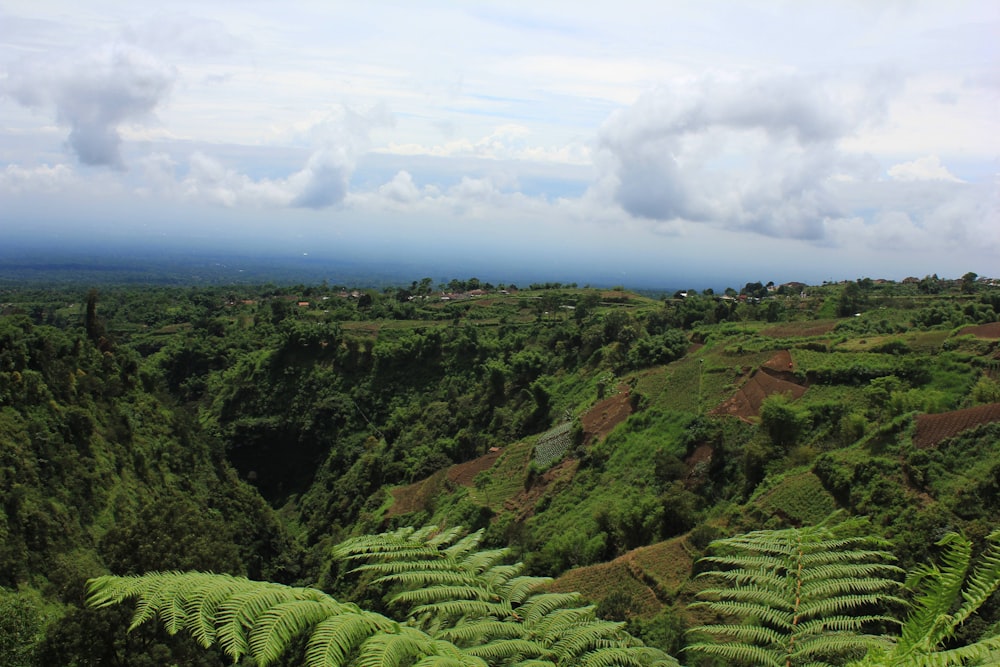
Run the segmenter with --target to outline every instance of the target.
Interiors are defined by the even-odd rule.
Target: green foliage
[[[793,404],[789,397],[782,394],[773,394],[764,400],[760,410],[761,426],[767,433],[773,445],[781,450],[786,450],[798,441],[801,434],[805,431],[809,424],[810,417],[807,411]]]
[[[887,563],[893,556],[882,549],[886,542],[864,537],[839,537],[826,526],[756,532],[714,542],[711,546],[717,555],[703,557],[698,564],[712,569],[698,574],[714,583],[700,592],[697,604],[718,613],[736,617],[737,622],[702,625],[690,631],[713,636],[714,642],[703,641],[688,646],[687,651],[720,657],[732,665],[825,665],[830,660],[878,646],[879,639],[859,632],[893,619],[871,611],[895,599],[892,593],[898,585],[894,577],[901,570]]]
[[[535,573],[555,574],[693,529],[696,547],[733,530],[810,523],[836,505],[871,517],[875,530],[890,539],[902,564],[927,560],[936,537],[958,528],[979,540],[1000,522],[1000,463],[995,426],[981,426],[927,450],[910,447],[912,412],[938,412],[996,400],[996,341],[954,332],[965,324],[997,321],[1000,299],[984,282],[937,280],[938,294],[918,294],[917,286],[859,282],[818,286],[739,305],[706,292],[662,299],[544,284],[542,292],[438,300],[428,278],[406,288],[368,287],[362,309],[349,289],[325,285],[136,287],[103,285],[88,305],[88,287],[40,289],[17,285],[5,291],[0,331],[0,584],[18,590],[36,589],[64,606],[36,648],[39,664],[212,664],[222,658],[150,625],[120,638],[112,631],[122,610],[79,608],[79,581],[109,570],[121,574],[168,568],[217,570],[287,583],[323,580],[326,547],[341,537],[423,517],[487,529],[488,543],[514,546]],[[793,351],[796,379],[809,387],[804,397],[762,417],[762,426],[712,415],[712,409],[731,396],[747,373],[786,348]],[[602,442],[573,431],[570,462],[543,474],[529,463],[532,445],[562,444],[542,436],[554,423],[579,419],[594,403],[598,378],[608,394],[628,382],[638,411]],[[427,486],[421,515],[385,516],[390,486],[416,482],[483,454],[495,445],[506,452],[472,489],[453,481]],[[817,323],[817,314],[833,316],[845,292],[858,292],[862,316]],[[994,614],[992,603],[947,646],[972,638]],[[472,279],[453,283],[456,290],[484,285]],[[815,477],[788,469],[811,465]],[[958,294],[968,283],[975,295]]]
[[[125,577],[101,577],[90,581],[88,604],[99,609],[135,598],[138,602],[130,629],[157,618],[171,635],[183,630],[190,633],[205,648],[218,644],[228,656],[238,662],[243,655],[253,656],[260,665],[272,664],[302,634],[309,633],[304,663],[313,666],[349,664],[347,658],[359,650],[358,664],[365,664],[364,660],[382,646],[367,644],[380,634],[398,634],[402,632],[398,624],[380,615],[363,611],[352,605],[344,605],[316,589],[297,588],[217,574],[169,572]],[[420,636],[410,657],[420,658],[436,654],[430,638]]]
[[[349,540],[333,549],[334,558],[363,563],[355,570],[376,577],[370,585],[387,585],[395,589],[389,604],[403,608],[406,625],[352,604],[340,603],[321,591],[204,573],[155,573],[130,577],[101,577],[90,581],[88,604],[99,609],[136,598],[137,604],[130,628],[158,618],[170,634],[186,630],[205,648],[218,644],[234,661],[248,655],[261,665],[270,665],[305,639],[303,662],[311,667],[329,666],[390,667],[413,664],[486,665],[534,665],[540,660],[553,665],[599,665],[624,664],[647,666],[677,664],[668,655],[643,645],[623,631],[623,624],[596,619],[593,607],[580,605],[577,594],[544,593],[537,590],[547,580],[521,575],[522,565],[504,565],[507,549],[479,550],[482,533],[462,536],[460,528],[442,532],[430,527],[419,530],[407,529]]]
[[[988,635],[958,646],[951,643],[963,624],[979,610],[1000,586],[1000,530],[989,535],[987,547],[972,570],[972,543],[959,533],[949,533],[936,543],[944,549],[939,564],[925,564],[914,569],[907,578],[906,586],[915,596],[898,638],[894,638],[889,648],[874,652],[861,661],[853,664],[859,667],[943,667],[972,664],[994,664],[1000,647],[1000,634]]]
[[[973,404],[987,404],[1000,402],[1000,383],[999,383],[984,373],[973,387],[970,393],[970,397]]]
[[[9,592],[0,588],[0,663],[6,667],[30,667],[35,665],[37,646],[42,637],[44,628],[44,618],[37,599],[25,594]]]

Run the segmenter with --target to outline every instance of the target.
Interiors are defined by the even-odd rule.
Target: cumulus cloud
[[[311,151],[302,168],[283,178],[254,178],[236,168],[231,167],[202,151],[194,153],[189,159],[187,172],[178,188],[185,197],[230,207],[247,206],[261,208],[288,207],[322,209],[341,204],[349,193],[349,183],[358,159],[367,147],[369,130],[386,120],[380,110],[367,114],[344,108],[338,108],[302,133],[310,145]],[[170,175],[178,171],[177,165],[164,156],[151,157],[142,163],[150,182],[157,182],[161,191],[170,190]]]
[[[422,196],[420,191],[414,182],[411,174],[404,170],[400,170],[390,182],[386,183],[379,187],[378,191],[381,196],[390,201],[404,204],[416,202]]]
[[[75,178],[72,171],[68,166],[61,164],[51,165],[45,164],[35,167],[24,167],[10,163],[0,174],[0,190],[15,194],[26,192],[39,192],[46,193],[59,192],[71,184]]]
[[[941,181],[962,182],[956,177],[940,162],[940,158],[935,155],[929,155],[907,162],[894,165],[887,170],[888,175],[895,181]]]
[[[885,109],[881,94],[863,96],[825,79],[790,75],[776,75],[743,78],[713,77],[660,88],[641,97],[635,104],[614,114],[599,131],[598,143],[602,185],[622,208],[633,216],[661,221],[682,220],[713,223],[729,228],[744,229],[767,235],[809,239],[822,238],[825,222],[845,214],[828,189],[830,179],[850,177],[851,165],[836,149],[837,140],[876,120]]]
[[[144,50],[127,44],[113,44],[92,52],[61,58],[24,60],[11,68],[4,84],[4,92],[23,105],[34,108],[53,109],[58,123],[69,128],[68,145],[82,164],[123,168],[120,127],[126,123],[140,123],[148,120],[170,91],[176,77],[175,71]]]

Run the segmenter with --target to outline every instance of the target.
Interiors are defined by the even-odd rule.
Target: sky
[[[583,283],[707,285],[919,276],[1000,275],[1000,4],[994,0],[684,1],[556,2],[226,1],[20,0],[0,2],[0,234],[14,242],[43,247],[132,247],[177,252],[225,251],[403,265],[433,277],[544,275]]]

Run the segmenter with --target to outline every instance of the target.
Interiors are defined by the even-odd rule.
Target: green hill
[[[524,289],[454,280],[446,296],[416,280],[410,287],[367,290],[336,286],[108,287],[95,291],[20,287],[4,292],[0,322],[0,587],[0,606],[30,610],[33,659],[47,665],[138,661],[141,654],[196,665],[195,647],[151,631],[123,644],[110,611],[82,609],[83,581],[92,576],[166,569],[205,569],[336,590],[348,586],[327,551],[344,537],[427,523],[485,529],[485,544],[514,548],[533,574],[549,575],[593,597],[607,617],[634,617],[640,635],[670,634],[671,651],[683,643],[675,602],[686,599],[691,565],[711,539],[757,529],[815,524],[835,510],[866,517],[906,566],[928,560],[934,537],[956,528],[977,539],[1000,523],[1000,290],[984,285],[927,296],[912,285],[858,281],[848,317],[841,317],[845,285],[825,285],[757,299],[695,293],[658,299],[629,292],[547,284]],[[94,633],[108,641],[84,643]]]

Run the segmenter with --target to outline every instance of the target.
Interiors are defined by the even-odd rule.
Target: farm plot
[[[537,465],[544,468],[559,460],[566,454],[572,443],[572,432],[573,422],[565,422],[554,427],[539,436],[535,445],[535,455],[534,459]]]
[[[810,525],[819,523],[837,509],[835,500],[826,490],[817,476],[809,470],[802,473],[789,475],[782,479],[778,484],[764,492],[756,499],[755,504],[768,514],[779,516],[797,525]]]
[[[1000,421],[1000,403],[993,403],[954,411],[936,414],[922,414],[916,416],[916,427],[913,439],[914,446],[918,448],[927,448],[935,446],[942,441],[981,424],[996,422]]]

